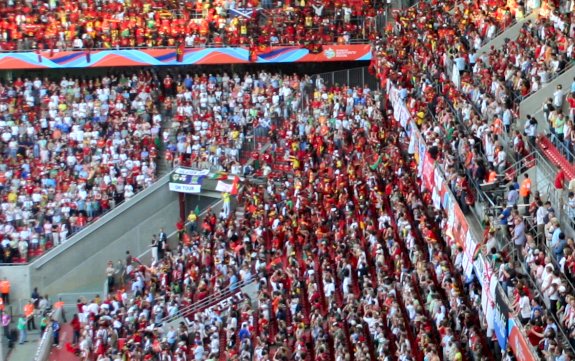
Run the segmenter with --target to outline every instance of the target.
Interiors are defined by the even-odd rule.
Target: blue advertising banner
[[[509,311],[510,311],[504,299],[503,292],[501,287],[497,287],[495,291],[494,323],[494,330],[501,348],[504,351],[507,347],[508,338],[509,334],[508,331]]]

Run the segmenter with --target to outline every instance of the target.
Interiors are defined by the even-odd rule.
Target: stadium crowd
[[[508,40],[501,50],[491,49],[489,54],[476,54],[469,40],[469,28],[462,28],[456,16],[450,16],[444,7],[424,4],[402,13],[394,29],[381,40],[373,66],[378,71],[383,84],[389,80],[399,90],[398,95],[406,104],[421,130],[430,152],[440,165],[450,186],[464,210],[475,202],[475,189],[482,185],[501,183],[508,189],[500,205],[503,210],[486,230],[484,248],[498,271],[498,277],[526,328],[530,343],[546,358],[572,358],[574,342],[572,300],[573,241],[562,230],[553,206],[538,193],[531,193],[531,182],[521,171],[530,168],[529,149],[537,145],[536,120],[527,115],[524,125],[514,115],[515,104],[530,92],[534,92],[567,66],[572,57],[569,42],[571,12],[564,13],[558,4],[544,3],[536,22],[526,22],[517,40]],[[562,133],[571,128],[559,111],[553,109],[552,131],[563,141]],[[515,251],[499,246],[496,235],[498,228]],[[559,88],[551,102],[562,106],[564,94]],[[570,194],[565,211],[571,216],[575,198]],[[460,13],[471,13],[471,7],[464,6]],[[414,30],[405,26],[419,20]],[[557,189],[563,190],[563,181],[558,180]],[[558,34],[551,41],[549,33]],[[422,20],[419,14],[427,14]]]
[[[246,218],[220,217],[211,212],[172,250],[147,267],[130,258],[126,262],[130,292],[120,288],[107,299],[78,307],[84,327],[74,351],[103,360],[110,354],[138,359],[156,355],[161,360],[247,359],[268,360],[422,359],[435,360],[489,359],[495,347],[493,340],[485,340],[476,311],[481,294],[477,281],[462,280],[460,249],[447,247],[443,212],[430,210],[431,198],[414,177],[414,161],[406,155],[399,124],[391,116],[385,97],[366,88],[328,87],[292,76],[271,75],[264,72],[244,76],[206,75],[157,78],[146,72],[126,77],[105,77],[93,82],[21,80],[2,87],[2,151],[7,161],[2,182],[5,249],[26,254],[29,248],[42,248],[42,242],[59,243],[89,220],[153,181],[157,146],[164,142],[173,165],[203,162],[228,170],[238,165],[239,151],[247,130],[269,137],[273,146],[260,158],[254,174],[267,176],[266,186],[248,185],[238,199]],[[513,113],[515,102],[540,87],[571,60],[570,19],[545,2],[537,22],[526,24],[519,38],[486,55],[473,52],[516,18],[539,7],[535,2],[510,6],[507,11],[490,12],[487,4],[463,4],[451,15],[447,4],[425,4],[398,14],[396,26],[377,43],[373,67],[383,81],[391,81],[415,117],[433,155],[439,162],[463,209],[475,202],[472,182],[489,183],[508,174],[508,154],[522,161],[536,138],[531,120],[522,129]],[[559,335],[563,329],[572,343],[575,338],[575,303],[571,287],[575,244],[562,231],[551,205],[522,188],[513,180],[505,201],[501,227],[519,252],[507,254],[495,240],[495,228],[487,229],[484,248],[498,270],[498,276],[527,332],[531,343],[550,359],[572,357]],[[192,313],[177,327],[158,327],[161,322],[221,289],[233,289],[252,280],[258,283],[258,308],[246,299],[229,308]],[[541,234],[526,230],[517,193],[521,192],[527,208]],[[518,262],[525,263],[541,294],[533,291],[528,275],[517,272]],[[163,118],[174,116],[174,128],[159,137]],[[460,90],[450,82],[455,64],[461,80]],[[316,87],[307,101],[306,83]],[[568,206],[575,210],[574,195]]]
[[[375,16],[383,11],[384,1],[365,1],[351,0],[332,2],[317,0],[306,2],[283,2],[277,6],[268,6],[264,10],[257,0],[239,2],[218,0],[192,3],[134,1],[129,3],[121,1],[111,1],[100,5],[96,3],[65,1],[42,1],[33,4],[9,2],[2,7],[0,26],[0,49],[4,51],[27,50],[77,50],[81,49],[171,47],[183,42],[187,46],[241,46],[300,45],[345,43],[372,38],[375,33]]]
[[[257,176],[269,171],[266,184],[246,183],[237,203],[244,213],[218,216],[212,209],[201,219],[191,216],[195,223],[182,233],[177,248],[161,253],[149,268],[130,258],[126,261],[128,282],[111,293],[108,299],[79,306],[86,326],[74,351],[102,359],[127,356],[136,359],[156,356],[161,360],[183,360],[187,357],[197,360],[251,359],[262,360],[323,360],[368,359],[437,360],[490,359],[491,352],[474,309],[479,299],[477,284],[464,284],[443,238],[441,213],[429,212],[429,194],[420,194],[411,159],[403,161],[405,145],[401,140],[398,123],[386,114],[381,95],[368,89],[333,86],[315,89],[307,106],[289,110],[277,126],[282,136],[271,138],[272,146],[262,157],[262,168],[254,170]],[[186,306],[224,290],[235,290],[249,282],[256,282],[259,289],[257,307],[248,298],[231,306],[192,312]],[[179,314],[187,316],[177,327],[166,324],[166,319]]]
[[[265,73],[239,75],[235,74],[194,74],[159,75],[141,70],[135,73],[106,76],[90,80],[63,78],[56,81],[20,78],[0,88],[1,136],[0,150],[6,162],[0,166],[0,191],[3,197],[1,227],[2,261],[6,263],[23,262],[51,247],[60,244],[87,224],[155,181],[159,151],[164,148],[167,166],[187,165],[242,171],[239,161],[245,136],[249,132],[254,143],[273,128],[279,118],[303,105],[302,97],[310,78]]]
[[[0,86],[0,123],[1,135],[0,150],[4,160],[0,166],[0,191],[2,195],[1,243],[3,248],[2,262],[21,262],[51,246],[60,244],[91,221],[154,182],[158,140],[162,119],[158,106],[159,93],[151,86],[153,78],[151,73],[142,71],[128,76],[105,76],[89,80],[64,77],[55,81],[37,78],[19,78]]]

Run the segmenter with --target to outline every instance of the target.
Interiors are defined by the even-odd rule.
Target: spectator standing
[[[33,300],[29,300],[29,301],[24,307],[24,314],[26,318],[27,324],[27,328],[28,330],[32,330],[32,329],[36,330],[35,317],[35,308]]]
[[[553,106],[557,109],[562,109],[564,100],[565,93],[564,92],[561,84],[558,84],[554,93],[553,94]]]
[[[512,241],[514,242],[516,257],[517,260],[522,261],[523,257],[523,248],[526,242],[525,223],[521,216],[516,216],[514,220],[515,228],[514,226]]]
[[[519,298],[515,304],[514,307],[519,316],[521,321],[523,325],[526,325],[529,320],[530,320],[532,311],[531,308],[531,301],[528,295],[521,289],[517,292],[519,293]]]
[[[163,259],[165,254],[165,252],[167,249],[167,235],[164,230],[164,228],[161,228],[158,237],[158,255],[159,259]]]
[[[39,292],[37,287],[36,286],[31,294],[31,298],[35,308],[38,308],[39,304],[39,303],[41,296]]]
[[[108,291],[111,292],[114,290],[115,283],[115,279],[114,274],[115,276],[115,270],[114,266],[113,261],[109,260],[106,267],[107,285],[108,283]]]
[[[230,209],[231,197],[229,193],[227,192],[223,192],[222,194],[223,206],[222,210],[224,213],[224,217],[227,219],[229,217],[230,213]]]
[[[19,344],[23,344],[23,343],[27,342],[27,319],[24,314],[21,314],[18,320],[17,327],[19,334]]]
[[[125,277],[125,272],[126,268],[124,264],[120,258],[116,263],[114,275],[116,284],[120,287],[124,287],[125,283],[124,281]]]
[[[50,327],[52,328],[53,334],[53,346],[60,348],[59,342],[60,334],[60,325],[58,321],[56,319],[52,319],[51,322]]]
[[[158,258],[159,252],[159,243],[156,235],[154,234],[152,237],[152,241],[150,247],[151,249],[153,262],[156,262],[160,259]]]
[[[535,148],[536,144],[537,128],[538,125],[537,120],[529,115],[527,115],[526,118],[524,129],[525,135],[527,136],[529,145],[529,150],[531,151]]]
[[[508,208],[516,206],[518,202],[519,198],[519,193],[517,189],[512,185],[511,186],[510,184],[509,189],[507,196],[507,206]]]
[[[2,325],[4,333],[5,336],[10,340],[11,337],[10,332],[10,326],[12,319],[9,313],[7,312],[3,312],[2,315]]]
[[[49,316],[45,314],[44,313],[41,317],[40,324],[40,334],[43,335],[49,324]]]
[[[566,203],[567,213],[569,218],[572,222],[575,221],[575,193],[573,192],[569,192],[568,196],[567,205]]]
[[[1,295],[4,305],[6,305],[10,303],[10,299],[9,294],[10,294],[11,286],[10,282],[5,276],[4,278],[0,283],[0,291]]]
[[[569,119],[573,121],[575,121],[575,92],[571,91],[573,92],[570,92],[566,99],[569,105]]]
[[[547,99],[543,105],[542,108],[544,116],[544,119],[548,122],[549,122],[551,113],[556,110],[555,106],[553,104],[553,98],[547,98]]]
[[[527,173],[524,174],[524,179],[521,183],[520,187],[519,194],[522,198],[522,200],[525,205],[529,205],[531,190],[532,183]]]
[[[73,331],[73,339],[72,344],[76,346],[79,342],[80,338],[81,327],[82,327],[78,314],[74,314],[73,318],[70,323],[72,327]]]
[[[197,227],[197,215],[195,211],[193,209],[189,214],[187,218],[187,220],[189,224],[188,229],[190,234],[194,233],[196,231]]]
[[[551,245],[551,249],[555,257],[555,258],[558,262],[562,259],[564,254],[564,250],[567,245],[566,235],[562,232],[560,232],[556,240],[554,238],[552,241]]]

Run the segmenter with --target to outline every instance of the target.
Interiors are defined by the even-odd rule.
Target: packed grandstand
[[[9,3],[1,7],[0,50],[7,51],[156,47],[197,46],[255,46],[370,43],[372,47],[371,71],[379,86],[332,84],[318,77],[265,70],[116,69],[99,76],[22,76],[0,84],[0,170],[2,263],[25,263],[57,246],[119,204],[130,200],[157,180],[160,162],[171,167],[207,168],[220,175],[241,176],[242,184],[231,212],[214,209],[200,215],[193,211],[181,221],[177,248],[157,251],[151,265],[128,256],[119,277],[112,264],[110,292],[104,299],[78,300],[74,340],[65,346],[81,360],[333,360],[544,360],[569,361],[575,356],[575,301],[574,292],[575,242],[559,215],[563,206],[570,220],[575,217],[575,195],[554,205],[545,194],[532,192],[528,174],[535,150],[555,146],[571,161],[575,139],[573,90],[559,90],[544,106],[544,119],[517,114],[520,101],[544,87],[572,64],[573,54],[572,2],[507,1],[425,2],[392,12],[385,27],[377,28],[375,17],[388,10],[382,1],[328,1],[264,3],[243,2],[241,10],[254,18],[231,16],[232,2],[217,1],[180,4],[142,1],[94,3],[57,2]],[[473,240],[463,221],[477,202],[485,202],[484,185],[498,182],[506,186],[495,207],[500,210],[482,225],[483,238]],[[479,54],[481,48],[514,23],[523,22],[518,36]],[[200,308],[193,306],[224,293],[234,300]],[[249,283],[258,286],[255,300],[241,291]],[[539,139],[541,129],[549,127],[549,143]],[[257,139],[260,149],[246,147],[247,139]]]

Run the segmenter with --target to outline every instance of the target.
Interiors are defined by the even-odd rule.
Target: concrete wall
[[[29,286],[30,280],[28,269],[29,269],[29,265],[14,265],[10,266],[6,266],[0,267],[0,278],[7,277],[11,283],[10,304],[5,309],[13,314],[21,312],[18,300],[28,297],[30,297],[31,291]]]
[[[0,277],[8,277],[12,284],[11,299],[15,301],[29,297],[33,288],[38,287],[40,293],[54,296],[59,293],[101,290],[105,277],[105,268],[107,260],[125,259],[126,251],[130,250],[131,254],[135,256],[142,254],[148,249],[152,234],[157,233],[163,226],[168,234],[175,230],[175,225],[179,217],[179,198],[177,193],[169,191],[167,184],[170,176],[166,176],[151,187],[135,196],[131,201],[121,205],[104,216],[97,222],[72,237],[64,244],[49,252],[29,265],[0,267]],[[188,196],[188,207],[194,209],[197,203],[202,210],[217,201],[214,193],[210,192],[208,196]]]

